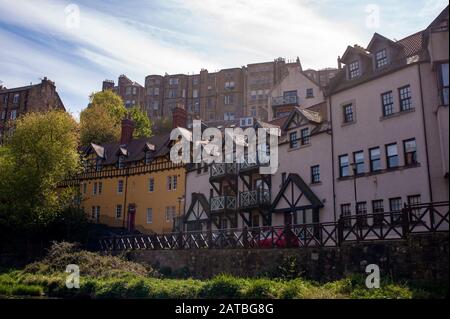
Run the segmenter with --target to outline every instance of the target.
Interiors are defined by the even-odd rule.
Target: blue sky
[[[375,31],[393,39],[399,39],[425,28],[449,3],[443,0],[354,1],[346,0],[152,0],[145,1],[131,0],[95,0],[66,1],[62,0],[0,0],[1,13],[0,18],[0,79],[6,87],[21,86],[39,82],[42,77],[46,76],[55,81],[59,92],[68,110],[76,117],[87,104],[89,93],[100,90],[103,79],[117,79],[118,75],[125,74],[142,84],[146,75],[170,73],[198,73],[202,67],[212,71],[223,68],[240,66],[255,62],[270,61],[278,57],[293,59],[299,56],[304,68],[335,67],[337,56],[342,55],[347,45],[359,44],[366,47]],[[77,6],[79,14],[73,9]]]

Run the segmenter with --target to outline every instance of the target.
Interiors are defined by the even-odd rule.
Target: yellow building
[[[84,172],[76,177],[76,184],[79,184],[81,195],[81,206],[93,222],[104,224],[113,227],[122,227],[131,231],[136,230],[146,233],[160,233],[173,231],[175,217],[179,216],[184,209],[185,175],[185,167],[181,164],[175,164],[170,161],[170,149],[171,143],[169,134],[149,138],[131,139],[134,123],[127,119],[122,122],[122,133],[120,143],[101,145],[92,144],[83,150]]]

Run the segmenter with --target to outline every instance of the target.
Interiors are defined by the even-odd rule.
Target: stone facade
[[[298,268],[305,278],[321,281],[325,281],[337,279],[349,274],[365,274],[365,269],[368,264],[377,264],[380,268],[381,277],[388,277],[398,280],[404,279],[411,280],[424,280],[438,282],[444,282],[448,281],[449,270],[448,266],[449,256],[449,240],[448,233],[441,234],[413,235],[405,240],[354,243],[337,247],[286,249],[223,249],[159,250],[137,251],[131,253],[131,259],[160,267],[169,267],[174,271],[182,268],[189,269],[190,274],[199,278],[208,278],[223,273],[229,273],[237,276],[254,277],[273,271],[282,264],[284,258],[296,258]]]

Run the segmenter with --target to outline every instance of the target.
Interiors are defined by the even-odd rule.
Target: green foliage
[[[205,298],[212,298],[217,299],[230,298],[234,299],[242,297],[242,286],[246,283],[244,279],[237,278],[226,274],[223,274],[218,276],[207,282],[200,293],[201,296]]]
[[[64,272],[68,264],[77,264],[80,268],[80,272],[87,276],[98,277],[102,278],[109,277],[122,278],[134,275],[145,276],[156,276],[159,274],[152,269],[148,269],[142,265],[134,262],[127,261],[119,257],[105,255],[105,256],[90,252],[78,249],[76,244],[64,242],[59,243],[54,243],[51,247],[46,257],[41,261],[30,264],[25,268],[25,272],[37,274],[51,274]]]
[[[133,135],[134,138],[150,137],[152,134],[152,124],[149,118],[146,113],[142,111],[140,107],[133,107],[128,112],[131,118],[135,123],[135,127]]]
[[[42,113],[30,113],[23,115],[17,120],[14,133],[7,141],[6,145],[0,148],[0,198],[0,228],[4,227],[8,231],[28,231],[44,226],[50,221],[54,219],[56,214],[64,208],[72,204],[74,190],[69,188],[63,191],[58,191],[57,183],[77,172],[80,167],[80,163],[78,151],[78,123],[68,114],[61,111],[50,111]]]
[[[172,119],[170,118],[164,117],[154,121],[153,130],[155,134],[160,135],[166,134],[171,132],[172,128]]]
[[[121,122],[127,114],[135,121],[134,137],[150,137],[152,133],[152,123],[144,111],[139,107],[135,107],[129,110],[124,107],[122,98],[110,90],[107,90],[90,95],[91,102],[89,106],[80,113],[80,132],[82,145],[89,145],[90,143],[101,144],[117,142],[120,136],[121,128]]]

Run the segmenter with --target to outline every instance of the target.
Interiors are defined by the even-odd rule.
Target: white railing
[[[232,163],[213,163],[211,166],[210,172],[210,176],[213,177],[223,176],[227,174],[237,174],[237,168],[236,164]]]
[[[265,205],[270,205],[271,201],[270,191],[268,190],[251,190],[253,191],[241,192],[239,196],[240,204],[240,208],[245,208],[258,206]]]
[[[298,102],[298,96],[281,96],[279,97],[273,97],[272,100],[272,106],[288,105],[293,104],[297,104]]]
[[[216,197],[212,197],[210,203],[210,208],[211,212],[219,211],[228,209],[229,210],[235,210],[237,207],[237,198],[234,196],[218,196]]]

